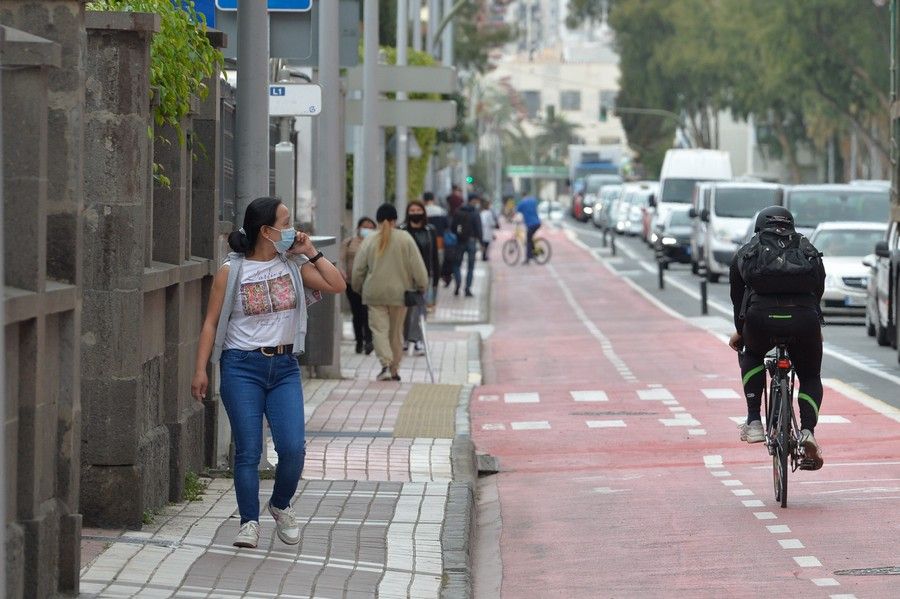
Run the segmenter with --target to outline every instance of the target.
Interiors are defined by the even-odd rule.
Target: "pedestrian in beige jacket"
[[[429,284],[428,273],[416,243],[407,232],[394,229],[398,216],[394,205],[384,204],[377,209],[376,217],[378,228],[376,233],[368,236],[362,243],[354,260],[351,284],[354,289],[362,289],[362,302],[368,306],[370,326],[376,353],[383,367],[376,380],[401,380],[398,372],[402,357],[402,337],[404,321],[407,309],[404,303],[404,294],[408,289],[423,292]]]

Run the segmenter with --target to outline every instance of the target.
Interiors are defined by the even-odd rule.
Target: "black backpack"
[[[764,230],[756,234],[740,252],[737,267],[747,287],[755,293],[764,295],[781,294],[815,294],[820,284],[821,258],[822,254],[802,235],[792,230],[780,228]]]
[[[452,231],[457,237],[458,243],[465,244],[471,238],[474,231],[474,227],[472,222],[473,212],[467,209],[460,208],[455,212],[451,226]]]

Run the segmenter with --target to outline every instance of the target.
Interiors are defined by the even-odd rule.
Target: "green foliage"
[[[206,489],[208,483],[200,479],[200,478],[195,472],[189,472],[185,475],[184,488],[184,500],[190,502],[197,501],[201,499]]]
[[[506,26],[484,26],[479,19],[478,11],[482,9],[481,2],[465,2],[454,15],[454,62],[457,67],[480,73],[487,71],[491,67],[489,56],[491,51],[513,40],[515,35],[515,31]]]
[[[204,16],[196,12],[193,0],[187,0],[174,3],[170,0],[93,0],[86,5],[89,10],[108,11],[146,12],[160,14],[160,31],[154,35],[151,47],[151,85],[159,91],[159,102],[155,110],[154,119],[157,126],[170,125],[178,132],[180,141],[184,141],[180,125],[183,118],[190,112],[192,97],[205,98],[208,92],[203,80],[213,76],[223,64],[223,54],[212,46],[206,36],[207,29]]]
[[[143,511],[142,516],[142,525],[150,525],[154,523],[156,512],[148,509]]]

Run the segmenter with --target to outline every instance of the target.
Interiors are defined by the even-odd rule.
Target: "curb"
[[[475,488],[478,474],[475,447],[470,435],[469,405],[475,388],[481,381],[481,336],[477,333],[470,333],[467,345],[469,383],[461,387],[456,414],[456,434],[452,442],[450,455],[453,479],[449,486],[444,522],[441,533],[441,542],[443,557],[443,573],[440,597],[444,599],[470,599],[473,595],[472,553],[475,546],[476,506]]]

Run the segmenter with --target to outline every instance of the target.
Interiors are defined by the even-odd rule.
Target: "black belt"
[[[272,357],[276,355],[289,354],[293,353],[293,344],[288,344],[286,345],[282,345],[271,347],[261,347],[253,351],[258,351],[265,356]]]

